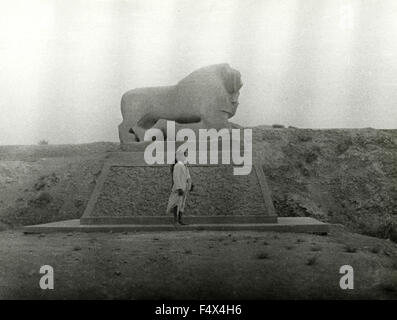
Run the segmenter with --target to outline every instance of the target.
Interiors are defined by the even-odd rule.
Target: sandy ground
[[[61,299],[160,299],[326,299],[397,299],[397,245],[389,241],[350,233],[341,228],[334,227],[328,236],[302,234],[250,232],[187,232],[139,233],[64,233],[33,235],[26,235],[17,230],[0,231],[0,297],[4,299],[16,298]],[[341,290],[339,286],[339,267],[348,264],[354,268],[354,290]],[[54,269],[55,290],[42,290],[39,286],[40,277],[39,270],[42,265],[51,265]]]

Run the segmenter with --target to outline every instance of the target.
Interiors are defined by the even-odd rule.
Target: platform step
[[[329,233],[329,225],[312,218],[304,217],[279,218],[277,223],[245,223],[241,224],[237,223],[227,224],[191,224],[183,226],[175,226],[171,224],[147,225],[132,224],[122,225],[118,224],[110,225],[86,225],[80,224],[80,220],[76,219],[23,227],[23,233],[40,233],[63,232],[142,232],[183,231],[267,231],[282,232],[305,233]]]
[[[136,225],[168,225],[173,223],[173,216],[139,216],[129,217],[121,216],[123,217],[95,216],[89,217],[82,217],[79,222],[83,225],[117,225],[121,224]],[[187,224],[238,224],[277,223],[277,216],[263,215],[220,215],[218,216],[184,216],[183,219]]]

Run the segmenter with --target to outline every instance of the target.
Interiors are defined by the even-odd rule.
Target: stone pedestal
[[[82,225],[121,224],[140,224],[147,225],[172,223],[172,217],[166,215],[166,208],[171,188],[170,164],[160,164],[148,165],[145,160],[143,152],[116,152],[110,154],[103,168],[99,179],[83,215],[80,221]],[[264,173],[260,165],[253,164],[250,174],[238,176],[233,174],[233,164],[212,164],[204,165],[188,165],[195,188],[188,198],[185,221],[191,224],[276,223],[277,219]],[[218,152],[216,155],[220,163],[221,156]]]

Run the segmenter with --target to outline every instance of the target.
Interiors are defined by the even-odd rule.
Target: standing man
[[[169,198],[167,209],[167,215],[172,211],[174,215],[174,224],[186,225],[182,221],[182,217],[184,212],[186,200],[188,192],[193,190],[193,186],[191,182],[191,178],[188,167],[186,166],[187,162],[184,153],[181,151],[176,151],[176,162],[171,169],[172,177],[172,187],[171,194]]]

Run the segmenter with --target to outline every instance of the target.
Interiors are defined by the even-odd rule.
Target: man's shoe
[[[186,223],[182,222],[182,214],[180,211],[178,219],[178,223],[181,225],[188,225]]]
[[[178,219],[179,221],[178,217],[177,212],[174,211],[174,216],[173,225],[176,226],[177,226],[179,222]]]

